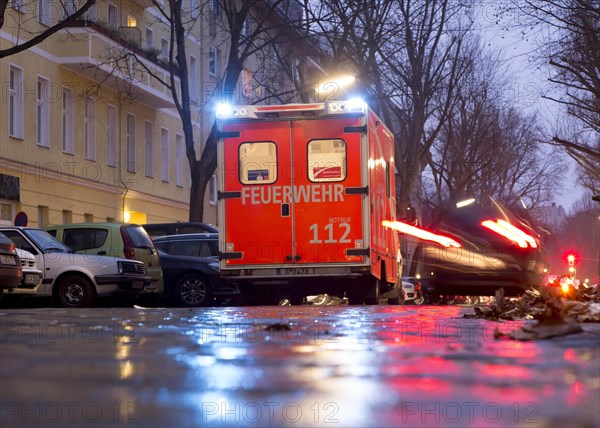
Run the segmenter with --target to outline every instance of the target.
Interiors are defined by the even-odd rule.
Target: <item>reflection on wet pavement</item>
[[[584,325],[584,334],[541,342],[520,342],[493,338],[498,325],[504,332],[519,328],[525,321],[500,323],[462,318],[465,309],[455,306],[415,307],[391,306],[330,306],[326,307],[290,306],[188,309],[155,308],[142,310],[125,308],[0,310],[0,425],[113,426],[171,427],[184,426],[366,426],[555,426],[563,421],[580,426],[600,426],[600,328],[598,324]]]

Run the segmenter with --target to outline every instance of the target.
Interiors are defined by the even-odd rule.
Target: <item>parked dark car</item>
[[[497,289],[503,288],[506,295],[518,295],[528,288],[543,285],[547,266],[547,258],[539,238],[525,210],[509,209],[491,198],[480,203],[473,199],[448,207],[436,224],[427,230],[441,238],[440,242],[451,242],[448,247],[432,241],[422,241],[415,256],[418,263],[412,265],[407,275],[413,276],[420,275],[422,287],[427,294],[432,295],[446,294],[451,295],[477,296],[494,295]]]
[[[209,224],[198,222],[175,222],[173,223],[165,223],[145,224],[143,226],[151,237],[155,237],[172,235],[198,233],[218,233],[218,229],[214,226]]]
[[[0,300],[2,297],[2,290],[7,289],[12,289],[18,286],[22,279],[22,272],[21,263],[17,253],[13,242],[7,237],[4,234],[0,233]]]
[[[218,235],[213,233],[202,233],[200,234],[192,234],[174,235],[154,238],[155,245],[159,250],[165,285],[165,292],[178,306],[192,307],[216,305],[240,297],[240,291],[236,283],[221,277],[219,269],[218,250]]]

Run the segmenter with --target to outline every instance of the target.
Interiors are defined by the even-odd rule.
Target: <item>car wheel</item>
[[[423,305],[425,303],[425,299],[423,295],[420,295],[412,302],[416,305]]]
[[[61,279],[61,280],[57,287],[57,295],[58,303],[63,307],[78,308],[91,307],[94,300],[94,291],[89,279],[76,275],[69,275]]]
[[[193,307],[206,306],[209,304],[212,292],[210,283],[204,276],[197,274],[186,274],[177,281],[175,289],[175,297],[178,304],[188,307]]]

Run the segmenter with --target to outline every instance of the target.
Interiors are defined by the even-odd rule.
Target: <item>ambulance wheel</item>
[[[381,282],[379,279],[375,279],[374,284],[364,298],[364,303],[367,305],[377,305],[379,304],[380,294],[380,288]]]

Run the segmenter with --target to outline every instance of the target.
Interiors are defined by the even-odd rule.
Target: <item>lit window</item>
[[[137,27],[137,20],[135,17],[128,15],[127,20],[127,27]]]

